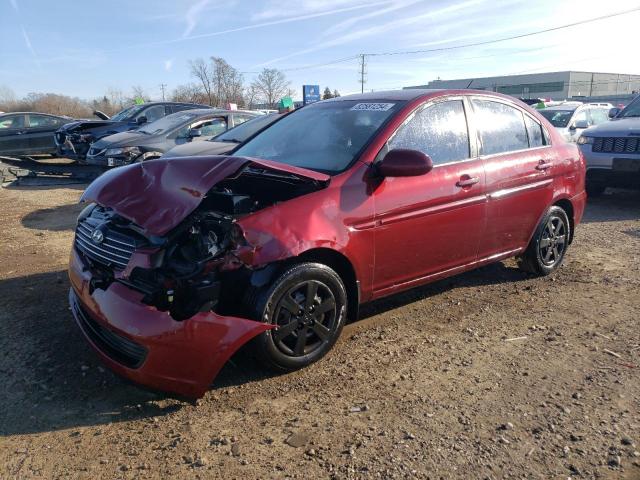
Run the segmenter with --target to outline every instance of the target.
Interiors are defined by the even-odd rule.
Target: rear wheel
[[[288,268],[270,285],[255,295],[252,307],[255,317],[276,327],[258,336],[255,341],[258,356],[270,367],[280,370],[294,370],[308,365],[320,359],[332,348],[340,334],[345,320],[347,302],[346,291],[342,281],[335,271],[325,265],[314,263],[301,263]]]
[[[528,246],[523,255],[518,258],[518,265],[522,270],[539,275],[547,275],[553,272],[561,265],[569,243],[570,233],[570,223],[566,212],[560,207],[556,206],[552,206],[539,224]]]

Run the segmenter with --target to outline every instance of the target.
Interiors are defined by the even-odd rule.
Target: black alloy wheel
[[[252,309],[256,318],[274,325],[273,329],[265,332],[256,338],[257,353],[268,365],[280,370],[291,370],[303,367],[320,359],[331,349],[339,336],[345,321],[346,309],[346,291],[342,281],[335,271],[325,265],[314,263],[300,263],[289,268],[254,297]]]
[[[534,234],[527,248],[522,255],[518,257],[518,264],[521,269],[530,273],[541,275],[548,275],[557,269],[561,265],[567,250],[569,244],[571,232],[569,219],[564,209],[558,206],[552,206],[538,225]]]
[[[545,226],[540,240],[538,244],[540,252],[539,253],[541,260],[546,266],[552,266],[557,262],[562,259],[568,241],[565,226],[562,218],[554,215],[550,217]]]

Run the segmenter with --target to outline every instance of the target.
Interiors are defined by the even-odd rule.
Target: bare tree
[[[253,84],[245,89],[244,98],[244,104],[250,109],[252,109],[258,98],[259,94],[255,86]]]
[[[13,111],[33,111],[53,114],[56,115],[66,115],[74,117],[91,117],[92,110],[88,103],[78,98],[62,95],[50,93],[29,93],[27,96],[15,102]]]
[[[333,97],[336,98],[340,97],[341,96],[338,90],[336,89],[334,89],[333,93]]]
[[[207,103],[212,106],[214,105],[214,101],[212,89],[212,72],[209,64],[202,59],[197,59],[190,62],[191,75],[198,80],[207,98]]]
[[[132,103],[136,102],[138,99],[142,99],[144,101],[149,101],[150,99],[144,88],[138,85],[134,85],[131,89],[132,94],[129,100]]]
[[[279,99],[292,91],[290,88],[290,84],[283,72],[276,69],[271,69],[265,68],[251,84],[256,90],[259,96],[269,107],[273,107]]]
[[[199,84],[192,83],[182,85],[178,85],[172,92],[169,97],[170,101],[197,103],[206,104],[208,101],[208,97]]]
[[[109,87],[106,93],[106,95],[115,112],[123,109],[126,103],[124,94],[123,94],[122,90],[113,87]]]
[[[14,110],[13,106],[16,102],[16,95],[12,89],[4,85],[0,85],[0,111],[5,111]]]

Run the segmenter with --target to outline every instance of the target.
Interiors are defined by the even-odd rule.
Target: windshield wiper
[[[212,141],[220,141],[225,142],[238,143],[242,143],[242,141],[238,139],[229,139],[213,140],[212,138]]]

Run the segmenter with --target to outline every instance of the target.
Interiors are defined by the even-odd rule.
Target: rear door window
[[[28,116],[29,120],[29,124],[30,128],[37,128],[54,127],[60,125],[59,119],[52,117],[44,115],[39,115],[29,114]]]
[[[397,131],[388,143],[388,149],[400,148],[417,150],[429,155],[434,165],[453,162],[468,159],[470,155],[469,137],[466,117],[463,102],[459,100],[448,100],[428,106],[418,111],[403,125]]]
[[[21,114],[19,115],[13,115],[6,117],[0,118],[0,129],[16,129],[25,127],[25,116]]]
[[[522,112],[515,108],[503,103],[488,100],[472,99],[474,109],[475,123],[477,127],[479,138],[481,144],[480,149],[481,155],[491,155],[521,150],[529,148],[529,142]]]

